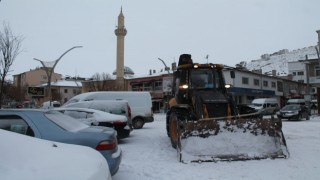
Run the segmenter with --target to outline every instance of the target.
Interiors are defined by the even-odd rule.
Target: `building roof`
[[[82,85],[81,81],[71,80],[60,80],[52,82],[51,81],[51,86],[67,87],[80,87],[81,89]],[[38,85],[41,87],[47,86],[47,83],[43,83],[45,84]]]

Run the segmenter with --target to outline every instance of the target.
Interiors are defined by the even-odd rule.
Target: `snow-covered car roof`
[[[4,180],[19,179],[31,179],[35,180],[52,179],[66,179],[89,180],[111,180],[108,164],[105,158],[97,151],[89,147],[77,145],[65,144],[31,137],[3,130],[0,129],[0,138],[6,141],[0,141],[0,147],[1,151],[0,156],[0,179]]]
[[[64,111],[75,111],[82,112],[93,113],[93,117],[96,121],[101,122],[113,122],[115,121],[126,122],[128,121],[126,116],[122,115],[113,114],[106,112],[94,109],[85,108],[69,107],[58,107],[60,108],[55,108],[51,110]],[[80,117],[78,118],[82,118],[84,117]]]

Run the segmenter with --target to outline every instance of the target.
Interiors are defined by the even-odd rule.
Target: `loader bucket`
[[[178,135],[179,135],[177,151],[179,160],[184,163],[193,162],[221,161],[244,160],[272,158],[289,158],[289,152],[286,145],[286,142],[281,129],[282,124],[281,121],[275,118],[264,119],[250,116],[245,116],[239,117],[216,118],[203,119],[196,121],[181,122],[178,129]]]

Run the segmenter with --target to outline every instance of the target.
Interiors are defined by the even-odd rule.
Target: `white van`
[[[131,109],[132,123],[132,124],[135,129],[139,129],[143,127],[145,123],[152,122],[154,121],[152,107],[152,103],[151,96],[149,92],[124,91],[99,91],[95,92],[89,92],[80,94],[73,97],[63,105],[65,106],[72,103],[84,101],[101,100],[127,100]]]
[[[263,114],[266,115],[275,114],[275,112],[279,110],[279,104],[277,100],[278,99],[272,98],[258,98],[253,100],[250,106],[251,107],[257,110]]]
[[[131,111],[128,101],[124,100],[95,100],[91,101],[81,101],[73,103],[65,104],[64,103],[63,107],[68,107],[86,108],[98,110],[106,112],[113,114],[122,115],[126,116],[128,120],[128,124],[130,128],[132,128]]]
[[[51,101],[51,103],[50,105],[50,101],[47,101],[43,103],[41,107],[43,109],[49,109],[57,107],[60,107],[61,106],[60,102],[56,101]]]

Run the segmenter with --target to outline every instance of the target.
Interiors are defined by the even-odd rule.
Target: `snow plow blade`
[[[236,160],[245,160],[273,158],[289,158],[289,153],[284,136],[281,129],[282,127],[282,122],[276,118],[272,118],[264,119],[248,115],[246,116],[202,119],[197,121],[181,122],[178,129],[178,134],[179,136],[177,148],[179,161],[184,163],[193,162],[231,161]]]

